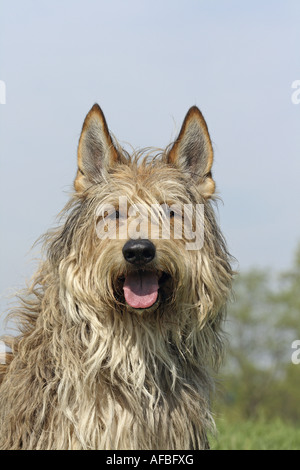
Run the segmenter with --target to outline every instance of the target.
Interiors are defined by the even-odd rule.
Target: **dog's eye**
[[[119,211],[117,210],[114,210],[110,211],[103,211],[103,213],[97,218],[97,222],[101,221],[105,221],[119,219]]]
[[[174,218],[175,214],[175,213],[172,209],[169,213],[170,218]]]

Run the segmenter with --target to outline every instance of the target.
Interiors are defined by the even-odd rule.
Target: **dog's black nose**
[[[138,240],[131,239],[125,243],[122,250],[125,260],[132,264],[139,265],[144,265],[150,262],[154,259],[156,250],[155,246],[150,240],[146,239],[136,239]]]

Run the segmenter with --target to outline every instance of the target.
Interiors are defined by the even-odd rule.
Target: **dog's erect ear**
[[[178,137],[167,156],[168,163],[178,167],[185,171],[189,172],[193,178],[199,182],[201,193],[205,198],[209,198],[215,191],[215,184],[212,178],[211,169],[213,161],[213,150],[207,126],[203,116],[199,109],[194,105],[188,112],[185,118]]]
[[[86,116],[82,129],[78,147],[78,169],[74,185],[75,189],[79,192],[83,190],[91,184],[99,182],[101,175],[101,170],[113,166],[119,159],[117,151],[113,144],[104,115],[98,104],[95,104]]]

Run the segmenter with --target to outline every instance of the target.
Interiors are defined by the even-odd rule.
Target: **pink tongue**
[[[131,307],[136,308],[147,308],[153,305],[157,299],[158,293],[158,280],[156,275],[152,272],[146,272],[141,271],[128,274],[125,280],[123,289],[126,301]]]

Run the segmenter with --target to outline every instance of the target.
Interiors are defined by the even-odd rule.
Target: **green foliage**
[[[219,445],[216,441],[216,449],[221,445],[230,448],[264,448],[300,448],[300,435],[293,428],[300,424],[300,366],[292,363],[291,358],[293,351],[292,342],[300,339],[300,244],[293,265],[289,271],[276,276],[269,271],[256,269],[239,275],[234,284],[235,300],[229,308],[226,330],[228,334],[228,355],[221,376],[219,387],[220,391],[215,400],[214,410],[221,418],[219,422],[221,439]]]
[[[251,421],[239,421],[219,419],[217,422],[218,432],[218,436],[210,438],[211,450],[300,450],[300,429],[277,418],[267,422],[263,420]]]

